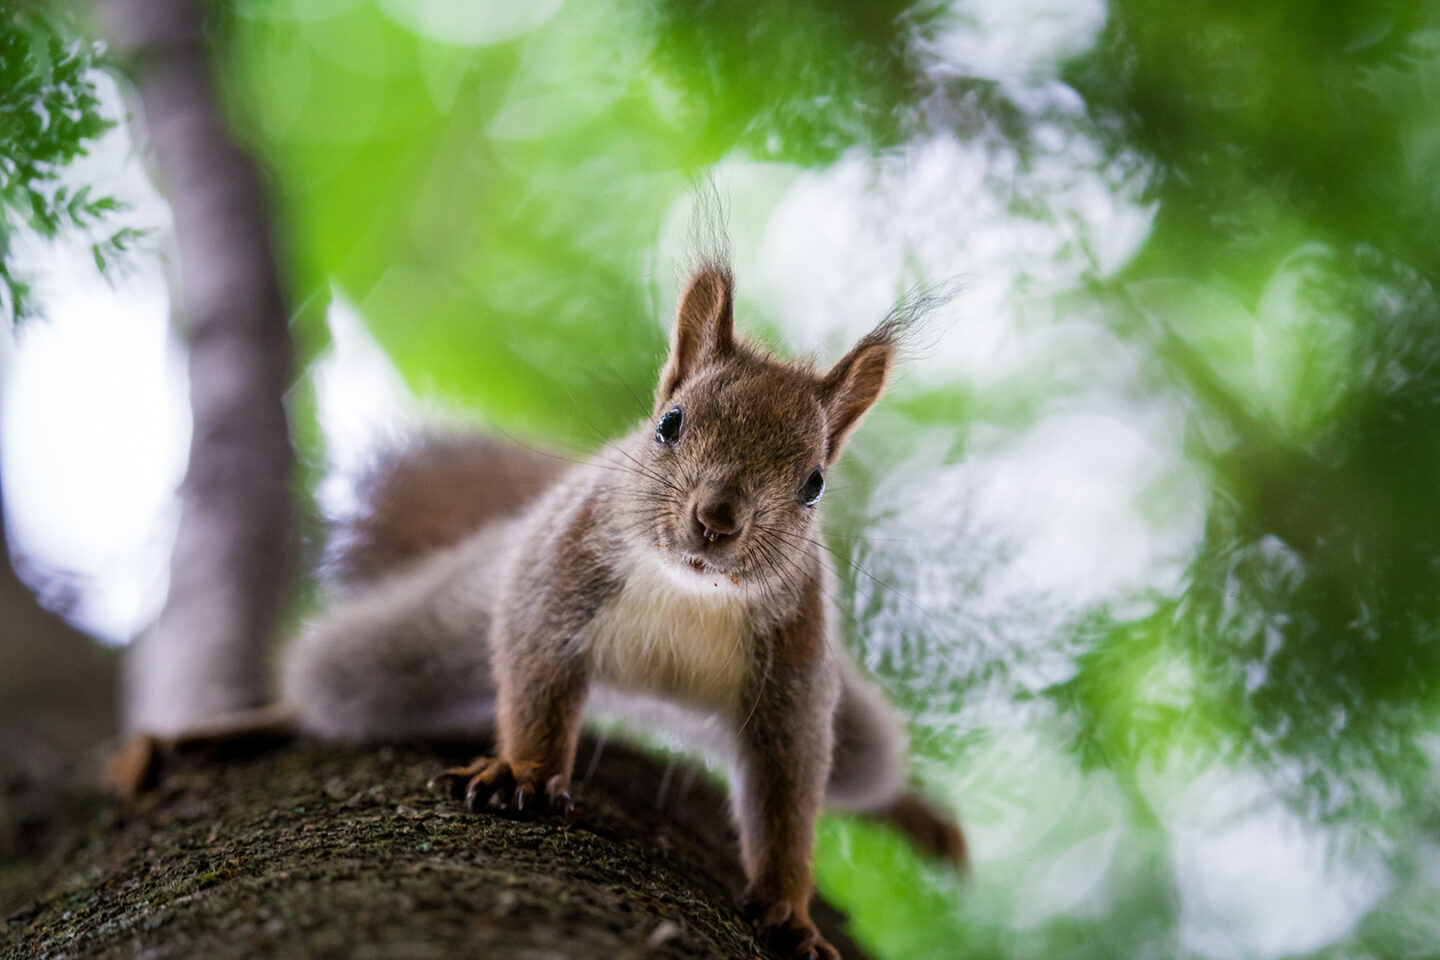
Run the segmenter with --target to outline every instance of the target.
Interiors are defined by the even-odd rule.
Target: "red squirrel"
[[[265,715],[311,735],[369,741],[447,732],[493,720],[499,736],[494,754],[436,777],[474,811],[492,804],[523,812],[568,812],[577,740],[588,701],[663,700],[723,731],[720,747],[730,754],[732,800],[748,882],[744,902],[757,927],[794,956],[839,959],[809,918],[814,824],[822,806],[857,810],[898,826],[925,852],[964,865],[964,838],[955,822],[905,787],[905,733],[890,704],[853,667],[841,644],[819,527],[825,483],[847,440],[886,387],[904,322],[892,315],[825,372],[775,357],[734,335],[733,279],[726,263],[708,260],[693,272],[683,293],[650,418],[635,432],[578,466],[485,436],[423,437],[381,459],[359,490],[364,507],[336,540],[331,558],[342,592],[283,658],[283,704]]]

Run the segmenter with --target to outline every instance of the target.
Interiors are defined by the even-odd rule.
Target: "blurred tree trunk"
[[[169,596],[156,627],[134,643],[127,664],[126,713],[129,727],[173,733],[215,714],[257,705],[265,698],[266,652],[289,588],[293,504],[289,484],[294,458],[283,401],[292,366],[287,314],[265,214],[268,202],[253,163],[232,141],[215,97],[199,5],[185,0],[114,0],[102,6],[114,44],[125,58],[140,95],[149,147],[173,211],[179,262],[177,313],[186,336],[193,429],[187,474],[181,489],[182,513],[171,562]]]
[[[410,958],[429,957],[578,958],[600,960],[652,957],[746,960],[774,956],[755,940],[735,905],[743,881],[722,793],[694,770],[611,744],[595,763],[596,740],[586,737],[580,748],[578,807],[573,819],[518,820],[495,814],[468,815],[460,803],[423,786],[444,762],[463,759],[465,750],[444,759],[430,748],[354,748],[296,744],[240,760],[187,758],[135,812],[114,815],[97,844],[91,825],[73,824],[69,841],[58,840],[31,902],[5,920],[2,956],[248,958],[256,956]],[[816,920],[847,960],[864,960],[860,951],[840,933],[841,917],[817,901]]]
[[[43,779],[114,730],[116,719],[116,658],[100,647],[95,641],[43,607],[15,573],[7,553],[0,557],[0,787],[6,790],[13,781]],[[0,487],[0,551],[5,551],[6,539],[3,491]],[[9,845],[4,838],[10,827],[7,817],[0,817],[0,851]]]

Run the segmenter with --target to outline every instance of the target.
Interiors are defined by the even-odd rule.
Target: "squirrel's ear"
[[[672,334],[669,358],[661,375],[657,391],[657,407],[669,400],[684,381],[705,364],[724,357],[733,351],[733,281],[728,267],[714,263],[702,265],[691,277],[680,299],[675,326]]]
[[[895,356],[894,332],[888,323],[864,338],[820,380],[820,398],[826,413],[828,428],[826,458],[827,464],[833,464],[838,458],[847,438],[882,394]]]

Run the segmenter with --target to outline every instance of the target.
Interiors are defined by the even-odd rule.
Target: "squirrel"
[[[843,446],[887,385],[905,322],[894,313],[826,371],[775,357],[734,335],[734,280],[727,262],[709,258],[693,271],[683,291],[649,421],[630,435],[576,466],[488,436],[422,436],[381,458],[358,488],[363,506],[333,541],[329,562],[339,589],[332,606],[293,642],[282,659],[282,702],[237,725],[225,722],[162,743],[224,736],[223,728],[277,726],[320,737],[366,741],[444,734],[494,721],[496,752],[435,778],[470,807],[568,813],[577,742],[586,707],[641,698],[666,702],[722,731],[719,746],[729,754],[732,798],[747,884],[742,904],[761,932],[794,956],[839,959],[809,918],[814,825],[822,806],[853,810],[896,826],[924,852],[964,868],[966,841],[957,823],[905,785],[906,739],[898,716],[876,687],[861,677],[842,648],[820,533],[820,501]]]

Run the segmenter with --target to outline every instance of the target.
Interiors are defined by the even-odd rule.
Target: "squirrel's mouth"
[[[740,581],[737,575],[721,567],[712,564],[700,557],[691,555],[684,558],[684,566],[700,576],[723,578],[729,580],[731,584],[739,586]]]

